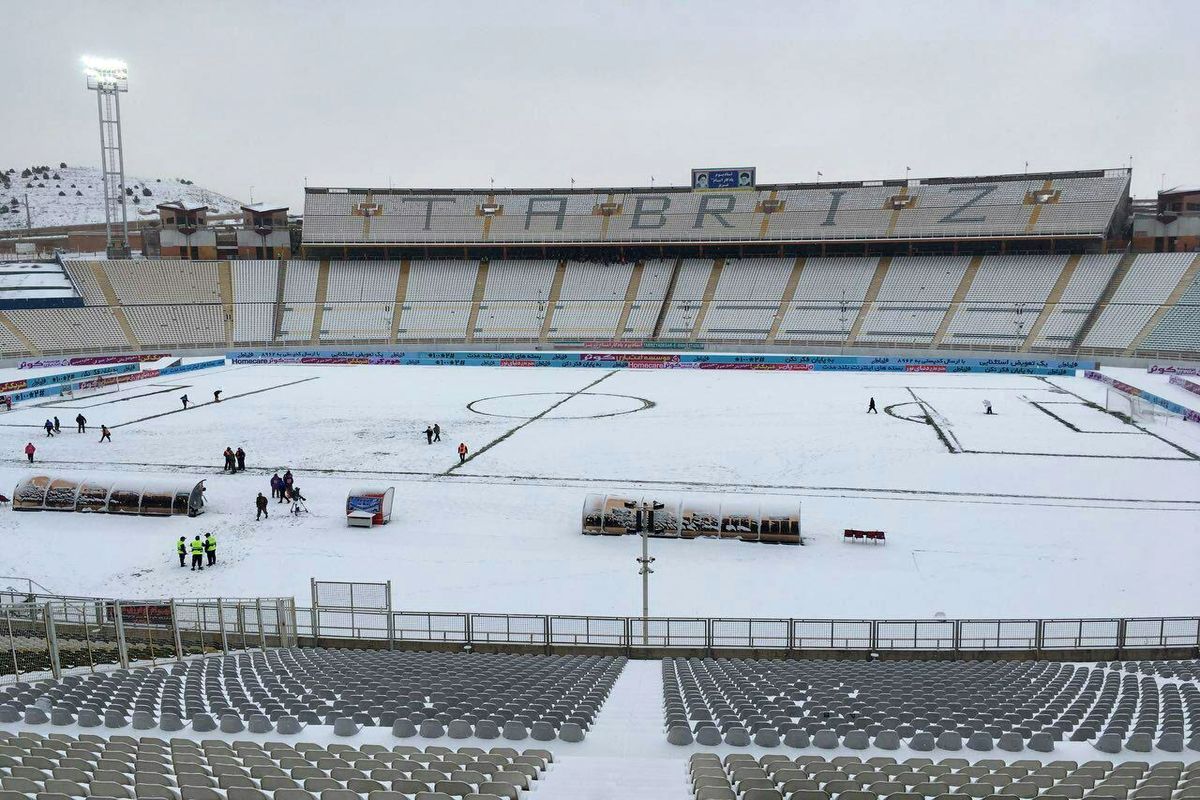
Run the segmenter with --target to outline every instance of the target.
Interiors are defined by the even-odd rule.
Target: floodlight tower
[[[82,59],[88,89],[96,92],[97,96],[105,203],[106,227],[106,250],[109,258],[128,258],[130,254],[119,100],[119,94],[128,91],[128,69],[125,62],[115,59],[86,56]]]

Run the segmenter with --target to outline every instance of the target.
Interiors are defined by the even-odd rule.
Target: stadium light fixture
[[[128,91],[128,67],[126,63],[118,59],[90,56],[84,55],[81,60],[89,89],[110,88],[120,91]]]
[[[83,56],[81,60],[88,89],[96,92],[100,133],[106,221],[106,252],[110,258],[128,258],[130,254],[120,111],[120,94],[128,91],[128,66],[123,60],[92,56]]]

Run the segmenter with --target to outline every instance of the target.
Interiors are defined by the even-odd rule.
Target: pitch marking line
[[[569,394],[560,400],[554,403],[538,414],[529,418],[469,455],[466,459],[454,464],[441,475],[448,475],[512,436],[525,427],[542,418],[560,406],[610,377],[617,374],[618,370],[612,370],[578,390]]]

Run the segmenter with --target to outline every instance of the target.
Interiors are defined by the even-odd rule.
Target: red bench
[[[845,529],[843,535],[843,541],[870,541],[874,543],[882,543],[886,542],[885,532],[881,531],[850,529]]]

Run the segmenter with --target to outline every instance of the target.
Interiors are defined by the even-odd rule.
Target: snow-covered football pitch
[[[1022,617],[1192,614],[1200,545],[1200,426],[1178,420],[1131,425],[1103,411],[1105,386],[1080,377],[362,366],[231,366],[127,385],[118,392],[18,407],[0,418],[8,455],[0,469],[0,491],[6,494],[29,471],[22,450],[28,440],[38,446],[36,471],[80,477],[125,474],[206,479],[209,512],[193,520],[0,511],[0,575],[28,576],[57,593],[131,597],[284,595],[307,599],[310,579],[392,581],[397,606],[414,610],[638,615],[641,601],[635,537],[584,537],[579,528],[585,494],[615,490],[642,496],[736,493],[794,499],[802,505],[803,547],[709,540],[654,541],[650,612],[657,615],[799,617]],[[369,531],[345,526],[346,491],[360,485],[395,485],[394,522]],[[293,470],[311,513],[292,517],[272,501],[269,519],[255,522],[254,499],[274,471]],[[218,566],[199,574],[177,567],[177,538],[211,531],[219,537]],[[222,475],[222,450],[241,445],[248,453],[246,473]],[[883,529],[886,545],[843,543],[844,528]],[[1114,370],[1127,382],[1155,392],[1167,380],[1138,370]],[[39,424],[57,414],[64,433],[47,439]],[[427,445],[423,430],[439,423],[443,441]],[[462,441],[473,454],[461,467],[454,449]],[[98,443],[101,423],[113,429],[112,443]],[[79,412],[88,418],[87,434],[74,432]],[[186,392],[197,405],[183,411],[179,397]],[[873,396],[881,413],[864,413]],[[987,398],[997,414],[982,413]]]

